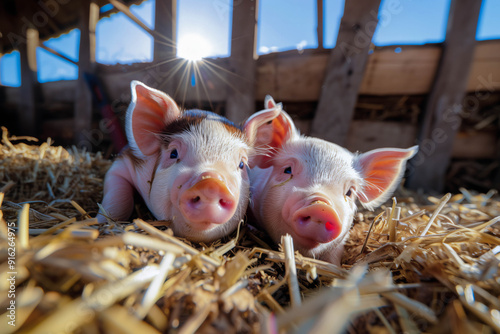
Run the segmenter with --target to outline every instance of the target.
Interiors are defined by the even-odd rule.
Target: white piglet
[[[274,120],[259,127],[255,145],[261,153],[250,160],[251,200],[250,208],[256,220],[269,234],[275,242],[279,242],[282,235],[289,234],[293,237],[295,247],[304,255],[327,261],[339,265],[343,254],[343,246],[353,221],[357,199],[365,208],[372,209],[380,205],[390,197],[399,183],[404,172],[406,163],[417,151],[417,146],[407,149],[387,148],[377,149],[361,154],[355,154],[335,144],[316,138],[300,135],[289,115],[268,96],[264,104],[267,109],[277,108],[281,112]]]
[[[252,146],[257,128],[261,125],[273,119],[280,112],[276,110],[266,110],[249,119],[241,129],[225,118],[214,113],[198,110],[181,111],[175,102],[165,93],[151,88],[137,81],[131,83],[132,100],[126,115],[126,131],[129,147],[124,150],[112,165],[105,178],[103,208],[110,218],[117,220],[128,219],[133,210],[134,193],[138,193],[155,217],[160,220],[170,220],[174,234],[195,241],[210,242],[227,235],[233,231],[246,212],[249,195],[248,159],[253,150]],[[105,223],[106,218],[100,213],[98,220]]]

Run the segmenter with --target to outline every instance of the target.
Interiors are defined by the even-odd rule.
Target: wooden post
[[[155,21],[154,48],[154,62],[156,66],[154,71],[148,72],[153,80],[153,86],[166,92],[172,95],[175,91],[176,84],[171,74],[173,68],[176,63],[172,61],[176,58],[176,35],[177,13],[177,0],[156,0]]]
[[[323,44],[324,36],[324,29],[323,4],[323,0],[317,0],[317,33],[318,45],[318,49],[323,49],[324,47],[324,42]]]
[[[345,143],[350,125],[368,57],[372,37],[378,22],[377,15],[381,0],[366,0],[362,1],[346,0],[344,14],[341,21],[336,45],[330,56],[326,74],[321,91],[318,105],[312,125],[311,135],[342,145]]]
[[[475,37],[479,14],[481,6],[481,1],[471,0],[452,0],[450,7],[446,36],[439,65],[431,91],[428,98],[422,121],[419,138],[419,154],[410,162],[411,173],[408,178],[408,186],[413,189],[432,190],[439,192],[443,191],[446,172],[450,162],[453,143],[461,122],[461,118],[459,114],[463,108],[462,102],[465,94],[476,42]]]
[[[36,87],[38,83],[37,76],[36,45],[37,46],[39,42],[39,35],[37,30],[33,28],[28,28],[26,31],[26,43],[20,43],[19,46],[20,57],[21,77],[21,85],[19,107],[19,128],[22,135],[38,136],[37,125],[36,102],[37,100]]]
[[[99,7],[93,0],[89,1],[82,1],[80,8],[81,12],[79,25],[80,29],[79,68],[76,89],[74,124],[75,132],[75,140],[77,147],[91,149],[93,145],[100,145],[99,139],[92,136],[91,126],[92,118],[92,95],[89,87],[86,81],[85,74],[90,74],[94,72],[95,62],[95,30],[99,15]]]
[[[1,59],[3,55],[4,47],[3,40],[8,36],[5,36],[6,32],[2,32],[3,30],[3,28],[1,32],[0,30],[0,59]],[[4,25],[6,21],[7,23],[8,21],[7,16],[4,9],[3,11],[0,11],[0,22],[3,22]],[[0,73],[1,75],[1,71]],[[0,96],[1,98],[1,95]]]
[[[232,29],[231,46],[230,67],[232,68],[233,74],[229,76],[231,84],[226,106],[226,117],[237,123],[242,121],[255,112],[255,101],[256,55],[256,35],[258,11],[258,0],[233,0],[233,10]]]
[[[154,62],[158,63],[170,59],[175,58],[176,31],[177,11],[177,1],[173,0],[156,0],[155,21],[155,31],[158,33],[154,35]]]
[[[494,177],[493,182],[493,188],[499,190],[500,192],[500,168],[498,167],[497,166],[497,171]],[[500,154],[497,153],[496,160],[498,164],[499,166],[500,164]],[[497,147],[500,147],[500,143],[497,143]]]

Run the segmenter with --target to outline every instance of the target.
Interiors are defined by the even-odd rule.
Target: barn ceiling
[[[20,43],[25,43],[26,39],[26,32],[28,28],[34,28],[38,30],[40,40],[43,41],[58,36],[78,27],[80,13],[83,6],[89,6],[91,1],[87,0],[42,0],[38,1],[30,0],[2,0],[0,3],[0,53],[8,53],[19,47]],[[120,1],[128,6],[134,4],[140,4],[144,0],[122,0]],[[108,11],[100,13],[100,18],[105,17],[117,12],[115,8],[111,7]],[[93,0],[100,8],[109,3],[107,0]]]

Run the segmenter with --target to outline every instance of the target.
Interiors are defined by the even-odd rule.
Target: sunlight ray
[[[194,67],[196,72],[198,73],[200,78],[200,82],[209,102],[211,111],[214,111],[214,108],[211,99],[204,81],[199,67],[198,65],[200,64],[196,63],[195,63]],[[206,63],[202,62],[201,64],[202,66]]]
[[[216,76],[223,82],[233,89],[233,91],[234,91],[238,93],[242,93],[231,83],[232,82],[209,66],[207,66],[207,70],[208,70],[214,74]],[[235,76],[237,76],[236,74]]]

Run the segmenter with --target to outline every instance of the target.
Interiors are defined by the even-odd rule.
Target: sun
[[[211,51],[211,46],[207,39],[197,34],[187,34],[180,37],[178,42],[177,49],[177,56],[191,61],[198,61],[205,57],[209,55]]]

